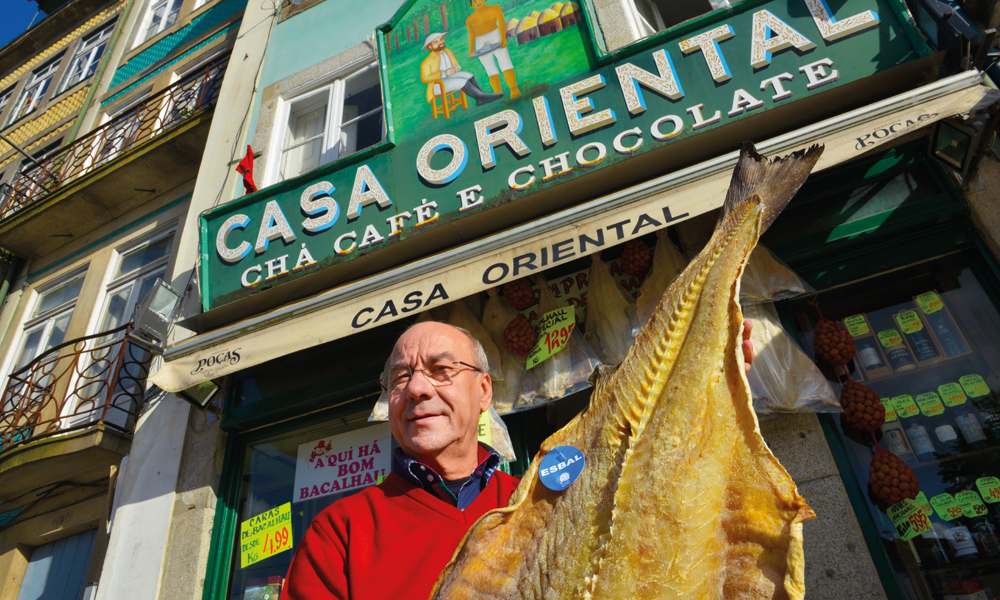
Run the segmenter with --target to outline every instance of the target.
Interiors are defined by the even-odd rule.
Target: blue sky
[[[3,46],[27,30],[28,25],[39,9],[35,2],[24,0],[0,0],[3,7],[3,17],[0,21],[0,46]],[[43,12],[35,20],[35,24],[44,16]]]

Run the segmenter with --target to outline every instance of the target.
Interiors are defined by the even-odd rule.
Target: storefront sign
[[[287,503],[244,521],[240,527],[241,568],[245,568],[250,565],[287,550],[291,550],[293,543],[291,513],[291,503]]]
[[[1000,502],[1000,478],[990,476],[977,479],[976,484],[979,491],[986,503],[995,503]]]
[[[900,539],[904,541],[911,539],[931,528],[930,522],[926,515],[922,512],[919,505],[913,499],[905,499],[900,502],[889,507],[887,513]]]
[[[338,494],[376,484],[380,478],[388,475],[390,468],[391,435],[388,424],[383,423],[342,434],[304,443],[299,446],[295,472],[293,502],[299,502],[334,494]]]
[[[561,308],[542,314],[535,324],[537,339],[534,346],[527,354],[526,369],[531,369],[558,352],[565,347],[576,325],[575,309],[571,306]]]
[[[479,12],[465,0],[415,0],[378,34],[389,144],[381,152],[354,164],[324,167],[211,211],[202,217],[202,308],[209,310],[410,239],[448,223],[524,199],[532,194],[734,122],[758,117],[776,108],[794,114],[797,102],[918,58],[922,51],[916,33],[895,4],[886,0],[845,0],[833,12],[822,1],[742,2],[703,20],[700,28],[658,38],[657,46],[617,53],[595,68],[596,46],[584,21],[587,8],[566,2],[567,13],[515,33],[494,23],[489,44],[470,35],[466,19]],[[853,146],[871,147],[940,118],[925,112],[858,132]],[[529,13],[551,12],[549,0],[529,0],[506,12],[531,21]],[[497,90],[502,96],[481,97]]]

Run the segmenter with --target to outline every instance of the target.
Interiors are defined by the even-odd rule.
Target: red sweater
[[[316,517],[297,548],[280,600],[427,600],[438,576],[473,523],[488,510],[505,506],[520,480],[496,470],[486,487],[466,510],[462,511],[432,494],[416,487],[395,473],[391,473],[382,484],[370,487],[359,493],[335,502]]]

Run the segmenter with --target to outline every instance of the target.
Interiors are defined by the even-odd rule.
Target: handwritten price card
[[[921,294],[915,298],[916,302],[922,311],[926,314],[931,314],[940,310],[944,307],[943,302],[936,292],[932,291]]]
[[[961,508],[964,516],[972,518],[978,517],[987,514],[988,510],[984,504],[979,494],[973,490],[965,490],[955,495],[955,500]]]
[[[957,383],[952,382],[938,386],[938,392],[945,405],[951,407],[957,406],[965,403],[967,398],[961,386]]]
[[[877,335],[883,347],[888,348],[902,343],[902,338],[898,331],[894,329],[888,329],[890,330],[880,331]]]
[[[896,421],[898,417],[893,404],[891,398],[881,398],[881,401],[885,409],[885,421],[888,422]]]
[[[929,501],[923,491],[919,492],[915,501],[919,507],[922,513],[928,517],[928,518],[932,516],[934,512],[932,507]]]
[[[887,513],[900,539],[904,541],[911,539],[931,528],[930,521],[914,500],[905,499],[900,502],[889,507]]]
[[[245,521],[241,525],[240,539],[241,553],[241,567],[243,568],[279,553],[292,549],[291,503],[289,502]]]
[[[921,414],[930,417],[939,415],[943,413],[945,409],[938,394],[931,392],[917,395],[916,401],[919,406]]]
[[[869,333],[870,329],[866,320],[863,315],[860,314],[847,317],[844,322],[850,334],[855,338]]]
[[[911,396],[907,394],[892,397],[892,403],[895,409],[896,414],[900,417],[908,418],[916,416],[920,411],[918,407]]]
[[[567,345],[575,325],[575,311],[573,306],[558,309],[541,315],[535,323],[537,338],[535,345],[527,354],[526,369],[531,369],[561,350]]]
[[[942,520],[949,521],[962,516],[963,512],[962,508],[951,494],[944,493],[931,498],[930,502],[935,511]]]
[[[896,321],[899,325],[902,331],[906,334],[913,334],[923,329],[922,323],[919,317],[915,311],[906,311],[896,315]]]
[[[976,398],[989,395],[990,390],[986,383],[980,375],[976,374],[971,374],[960,377],[960,383],[965,393],[970,397]]]
[[[1000,502],[1000,479],[991,476],[977,479],[976,484],[983,499],[988,503],[995,503]]]

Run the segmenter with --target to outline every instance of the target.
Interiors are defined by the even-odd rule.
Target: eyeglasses
[[[382,389],[389,392],[399,391],[405,388],[410,382],[415,373],[422,372],[433,387],[440,387],[451,385],[458,374],[464,371],[484,372],[479,368],[460,361],[456,361],[451,365],[447,364],[438,364],[422,369],[414,369],[407,367],[402,367],[384,376],[379,382]],[[452,365],[462,365],[467,368],[456,367]]]

